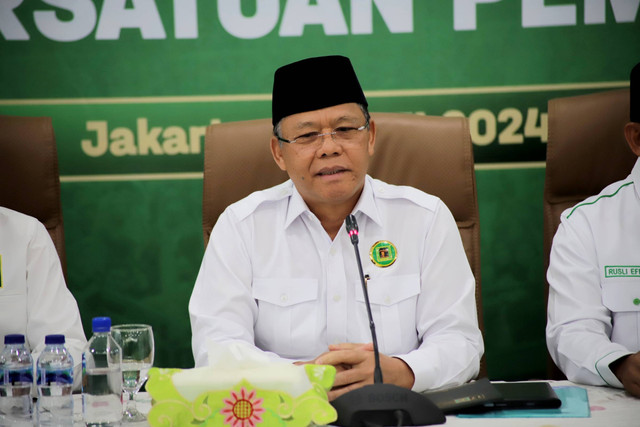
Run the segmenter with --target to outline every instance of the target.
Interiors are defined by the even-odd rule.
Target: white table
[[[591,414],[590,418],[461,418],[451,415],[447,416],[446,426],[487,427],[513,426],[520,427],[563,427],[567,426],[590,427],[640,427],[640,399],[630,396],[622,390],[605,387],[596,387],[576,384],[568,381],[550,381],[552,387],[565,386],[578,386],[587,389]],[[74,426],[83,426],[81,413],[82,409],[81,395],[74,395]],[[138,403],[138,409],[144,413],[148,412],[151,406],[150,396],[146,393],[139,393],[137,397]],[[134,424],[127,424],[122,426],[138,427],[149,426],[146,422]],[[269,426],[257,426],[261,427],[271,427]]]

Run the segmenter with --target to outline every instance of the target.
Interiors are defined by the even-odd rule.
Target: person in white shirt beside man
[[[354,250],[345,228],[345,217],[354,213],[360,228],[360,250],[364,265],[381,356],[384,381],[418,391],[462,384],[477,375],[484,346],[476,315],[475,283],[453,215],[440,199],[413,188],[386,184],[367,175],[367,169],[375,148],[376,123],[369,117],[367,101],[349,59],[339,55],[304,59],[277,69],[274,78],[272,105],[274,134],[270,142],[274,161],[291,179],[272,188],[254,193],[227,208],[214,226],[189,303],[192,332],[192,345],[196,366],[207,365],[207,341],[248,343],[278,361],[335,365],[338,371],[329,399],[372,382],[374,361],[369,327]]]
[[[630,148],[639,158],[627,178],[609,185],[599,193],[563,212],[559,227],[553,241],[547,278],[550,285],[546,334],[548,349],[555,363],[571,381],[594,385],[606,385],[623,389],[640,398],[640,62],[632,70],[630,79],[631,107],[630,120],[623,131]]]
[[[52,240],[44,225],[35,218],[0,206],[0,351],[4,346],[3,336],[10,334],[21,334],[25,336],[25,343],[31,352],[35,363],[39,354],[45,348],[45,336],[51,334],[61,334],[65,335],[66,346],[74,359],[74,389],[80,389],[82,353],[86,340],[76,300],[66,286],[59,257]]]

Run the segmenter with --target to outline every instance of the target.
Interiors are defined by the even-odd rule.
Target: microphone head
[[[357,221],[355,215],[351,214],[350,214],[345,218],[347,231],[351,231],[351,230],[355,229],[355,231],[358,231],[358,226]]]
[[[346,230],[348,233],[353,244],[357,244],[358,242],[358,227],[355,215],[351,214],[346,217],[345,222],[346,226]]]

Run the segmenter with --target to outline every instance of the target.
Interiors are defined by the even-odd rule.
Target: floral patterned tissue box
[[[303,366],[311,385],[309,389],[295,397],[285,391],[256,388],[246,379],[239,379],[235,386],[221,390],[209,390],[199,393],[192,401],[182,396],[174,384],[172,376],[185,370],[153,368],[150,371],[146,389],[152,398],[152,407],[147,418],[151,427],[213,426],[252,427],[260,426],[269,427],[273,426],[300,427],[329,424],[337,419],[336,411],[327,400],[327,392],[332,386],[336,372],[334,366],[309,364]]]

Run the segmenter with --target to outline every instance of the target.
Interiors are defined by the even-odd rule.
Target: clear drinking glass
[[[111,333],[114,338],[122,348],[122,365],[123,389],[128,395],[127,403],[123,413],[123,422],[138,422],[146,420],[146,416],[137,410],[134,398],[136,394],[147,379],[149,370],[153,366],[154,356],[154,340],[152,326],[141,324],[124,324],[111,327]]]

